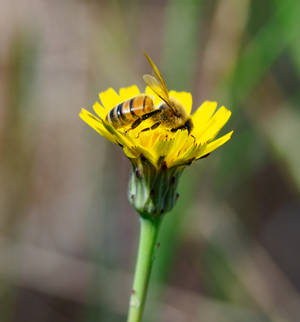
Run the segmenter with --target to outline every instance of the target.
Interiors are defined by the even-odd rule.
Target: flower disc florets
[[[233,131],[215,140],[218,133],[230,117],[231,112],[223,106],[217,110],[217,102],[206,101],[190,116],[193,124],[191,134],[186,130],[180,130],[173,132],[163,126],[147,131],[141,131],[151,125],[151,119],[143,121],[139,126],[132,130],[122,128],[116,129],[106,120],[106,116],[112,108],[125,101],[141,94],[137,85],[126,88],[121,88],[118,95],[112,88],[99,94],[102,105],[97,101],[93,107],[97,117],[83,108],[80,114],[81,118],[100,134],[110,141],[121,146],[124,152],[132,163],[133,169],[129,190],[129,200],[140,213],[145,216],[157,216],[170,210],[176,202],[176,188],[180,174],[185,166],[207,155],[230,139]],[[187,92],[170,91],[169,96],[174,98],[181,102],[189,116],[192,108],[192,95]],[[161,103],[161,99],[147,86],[144,93],[152,97],[156,108]]]

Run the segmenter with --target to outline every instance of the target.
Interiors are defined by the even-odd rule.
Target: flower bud
[[[155,219],[170,211],[174,206],[179,196],[177,190],[179,179],[184,168],[183,166],[168,168],[165,162],[160,163],[158,168],[151,164],[147,159],[142,156],[141,158],[131,160],[132,166],[132,171],[129,186],[128,197],[130,202],[143,218],[151,219]]]

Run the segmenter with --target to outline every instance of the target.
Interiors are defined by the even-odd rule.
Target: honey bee
[[[143,80],[162,101],[156,108],[152,99],[149,95],[139,95],[123,102],[109,111],[107,115],[106,120],[115,128],[122,128],[127,126],[131,126],[130,129],[133,129],[140,125],[144,120],[149,119],[153,120],[153,125],[151,127],[145,128],[141,131],[153,130],[159,126],[161,126],[173,132],[186,129],[190,135],[190,133],[193,127],[192,121],[185,109],[179,101],[173,97],[169,97],[168,89],[158,69],[150,57],[145,52],[145,55],[151,66],[153,68],[154,76],[147,74],[143,76]]]

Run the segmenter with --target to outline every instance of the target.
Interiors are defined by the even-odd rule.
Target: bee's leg
[[[157,109],[153,111],[143,115],[139,118],[135,120],[132,124],[130,129],[129,129],[124,133],[128,133],[127,132],[134,129],[140,125],[142,121],[143,121],[161,112],[161,109]],[[153,126],[154,126],[158,123],[160,123],[157,126],[161,123],[159,121],[153,125],[148,129],[154,129]]]
[[[159,120],[157,123],[156,121],[156,123],[152,125],[150,129],[153,130],[157,128],[161,123]]]
[[[187,129],[185,125],[181,125],[183,126],[180,126],[176,128],[171,128],[171,132],[177,132],[179,130],[183,130]]]
[[[160,121],[158,122],[157,122],[150,127],[146,128],[145,128],[140,132],[143,132],[156,129],[161,123]]]
[[[149,113],[142,115],[143,116],[135,120],[131,126],[131,127],[127,132],[130,130],[134,129],[138,126],[139,126],[141,122],[161,112],[161,111],[162,110],[159,109],[155,110]],[[153,127],[152,125],[151,129]]]
[[[177,132],[179,130],[185,129],[185,127],[183,126],[182,126],[175,128],[171,128],[171,132]]]
[[[131,130],[135,129],[142,121],[142,120],[143,119],[139,118],[134,121],[129,129],[124,132],[127,133]]]
[[[131,129],[135,129],[139,124],[140,126],[141,121],[142,123],[142,118],[139,118],[135,120],[132,124]]]
[[[143,120],[145,120],[161,112],[163,110],[159,109],[157,109],[153,111],[143,115],[141,118]]]
[[[174,132],[172,133],[179,131],[177,130],[182,130],[187,129],[189,134],[194,140],[195,143],[196,141],[196,139],[194,135],[190,134],[190,127],[189,129],[186,125],[182,125],[184,126],[181,126],[177,128],[173,128],[172,127],[171,132]]]
[[[188,132],[188,134],[190,134],[192,130],[192,125],[193,127],[191,120],[188,120],[186,123],[176,128],[172,128],[171,131],[172,132],[176,132],[178,130],[185,130],[185,128]]]
[[[156,129],[161,123],[160,121],[158,122],[157,122],[150,127],[146,128],[145,128],[142,130],[141,130],[140,134],[142,132],[146,132],[147,131]],[[139,138],[139,135],[138,136]]]

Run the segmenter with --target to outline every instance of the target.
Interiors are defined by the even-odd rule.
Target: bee
[[[153,69],[154,76],[147,74],[143,76],[143,80],[162,101],[159,106],[155,107],[153,100],[149,95],[139,95],[123,102],[109,111],[107,115],[106,120],[116,129],[128,126],[133,129],[140,125],[144,120],[149,119],[153,120],[153,125],[151,127],[145,128],[141,132],[151,130],[161,126],[173,132],[186,129],[190,135],[193,127],[192,120],[181,103],[176,99],[172,97],[169,97],[168,89],[158,69],[150,57],[145,53],[147,59]]]
[[[151,117],[152,117],[156,114],[160,113],[160,110],[155,108],[153,101],[151,97],[147,95],[139,95],[132,98],[121,103],[109,111],[105,119],[116,129],[125,127],[131,124],[131,129],[135,128],[143,121]]]

